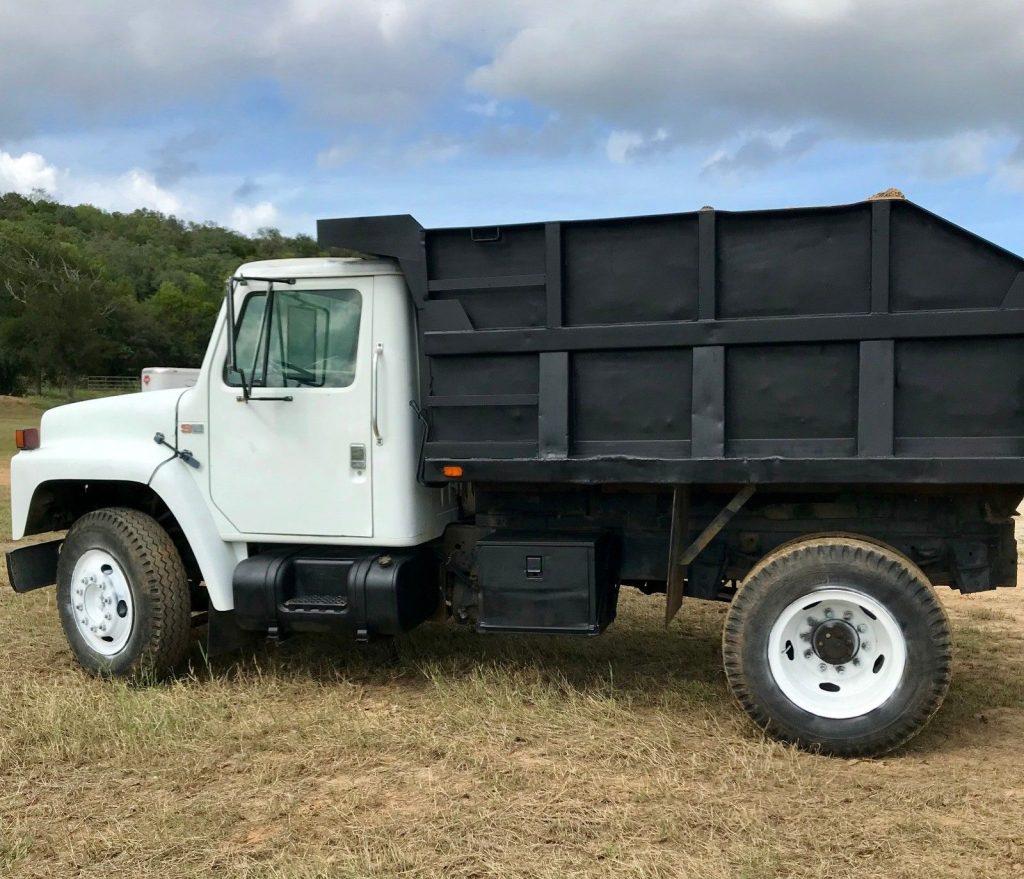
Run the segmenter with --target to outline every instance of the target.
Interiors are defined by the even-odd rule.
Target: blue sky
[[[317,217],[410,212],[428,226],[692,210],[706,204],[736,209],[854,201],[895,185],[916,202],[1024,254],[1024,8],[1018,0],[749,0],[561,0],[482,4],[465,0],[278,0],[78,3],[71,0],[0,1],[0,189],[44,189],[59,199],[121,210],[142,206],[251,231],[263,225],[311,234]]]

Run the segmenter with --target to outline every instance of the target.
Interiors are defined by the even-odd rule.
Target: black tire
[[[902,745],[923,728],[942,703],[950,685],[952,658],[951,632],[947,616],[928,578],[907,557],[873,540],[844,535],[808,539],[784,545],[758,563],[742,583],[727,614],[723,636],[723,659],[728,682],[737,701],[758,726],[774,737],[812,751],[838,756],[868,756],[882,754]],[[768,643],[771,629],[787,607],[825,585],[840,585],[863,592],[882,605],[895,620],[906,641],[906,663],[901,679],[883,704],[857,717],[829,719],[799,707],[784,694],[770,668]]]
[[[191,609],[189,583],[179,552],[165,530],[149,515],[130,508],[106,508],[86,514],[73,524],[61,548],[57,574],[58,604],[63,629],[76,658],[84,668],[96,674],[113,676],[164,675],[179,665],[188,651],[191,634]],[[128,640],[118,652],[109,656],[96,651],[89,645],[75,621],[75,599],[72,578],[76,562],[91,549],[106,551],[117,561],[127,580],[134,608]]]

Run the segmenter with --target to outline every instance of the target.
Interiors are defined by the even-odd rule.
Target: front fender
[[[30,451],[21,451],[11,459],[11,485],[12,539],[18,540],[25,536],[31,504],[38,488],[45,483],[57,481],[89,482],[94,481],[124,481],[147,485],[155,470],[170,457],[167,450],[151,441],[130,440],[126,441],[63,443]]]
[[[101,447],[90,443],[65,443],[16,455],[11,462],[12,530],[15,541],[24,536],[33,497],[41,485],[57,481],[90,482],[103,481],[132,482],[151,488],[174,516],[191,548],[208,590],[212,606],[219,612],[233,608],[232,575],[238,560],[235,545],[224,541],[220,536],[207,504],[186,465],[176,459],[155,442],[132,441],[104,442]]]
[[[233,596],[232,579],[235,566],[246,554],[245,544],[228,543],[221,538],[207,502],[185,464],[177,460],[171,460],[157,470],[151,477],[150,486],[165,503],[177,521],[190,545],[205,582],[213,608],[219,612],[233,609]]]

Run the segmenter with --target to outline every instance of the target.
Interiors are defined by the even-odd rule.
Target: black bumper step
[[[349,606],[348,600],[342,596],[334,595],[320,595],[312,594],[292,598],[283,602],[282,609],[286,612],[303,611],[326,612],[338,612],[346,610]]]

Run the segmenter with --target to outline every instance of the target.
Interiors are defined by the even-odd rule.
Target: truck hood
[[[91,440],[111,442],[144,439],[151,441],[155,432],[163,432],[172,443],[175,436],[177,400],[189,389],[175,389],[128,394],[62,405],[43,413],[40,430],[42,448],[50,448],[71,441]]]

